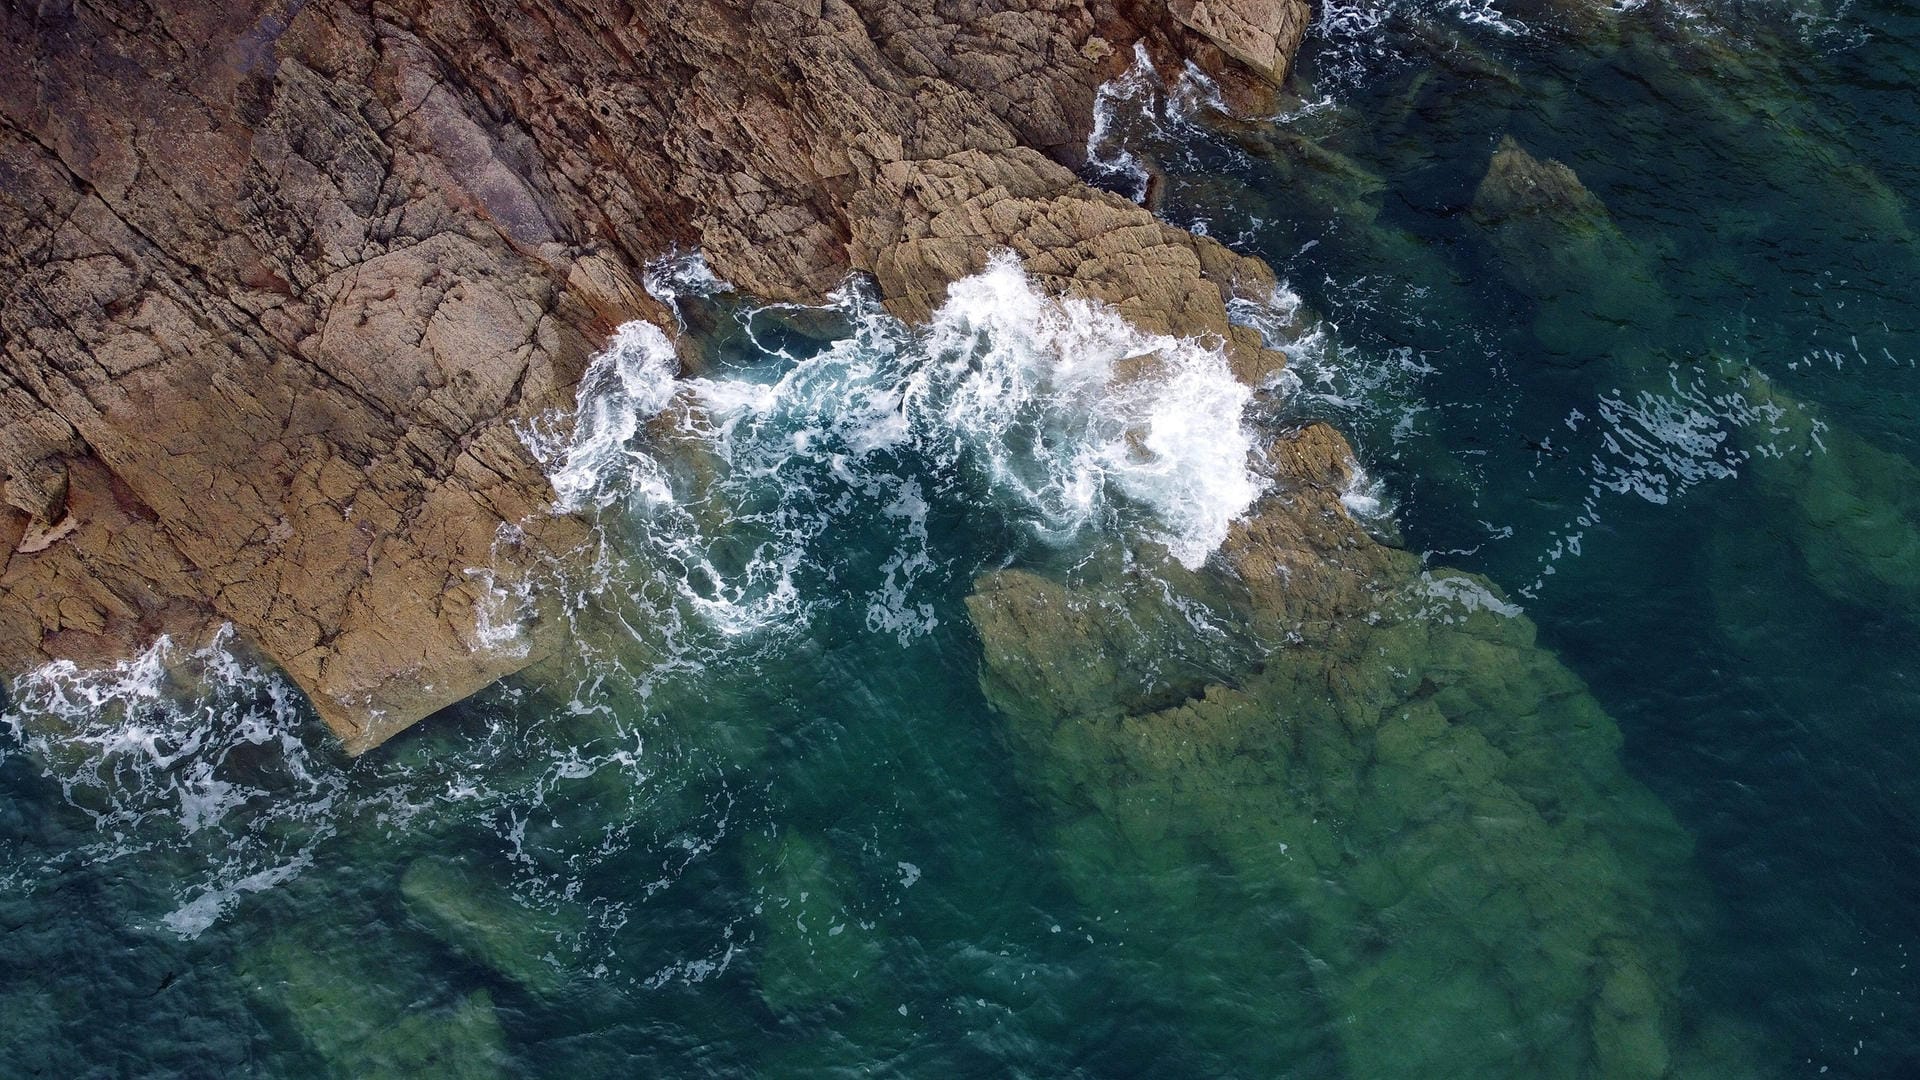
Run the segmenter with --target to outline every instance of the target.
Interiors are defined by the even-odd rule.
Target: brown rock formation
[[[160,631],[191,633],[228,619],[307,691],[322,715],[356,752],[526,662],[482,649],[473,632],[481,566],[511,575],[533,552],[571,547],[580,525],[546,515],[547,485],[514,434],[514,421],[566,402],[588,355],[619,320],[663,315],[637,285],[638,267],[675,245],[700,245],[720,274],[770,299],[814,299],[852,270],[871,271],[897,314],[924,315],[950,279],[980,268],[991,249],[1012,246],[1050,284],[1107,300],[1150,329],[1230,335],[1223,302],[1238,288],[1263,289],[1269,272],[1075,179],[1097,84],[1123,67],[1137,40],[1164,58],[1191,58],[1241,90],[1279,79],[1307,21],[1305,0],[1016,0],[958,8],[925,0],[699,0],[624,8],[546,0],[369,3],[303,0],[225,5],[173,2],[9,5],[0,19],[0,534],[0,668],[16,671],[52,657],[107,658]],[[1234,338],[1243,371],[1266,366],[1255,341]],[[500,544],[501,525],[528,524],[524,544]]]

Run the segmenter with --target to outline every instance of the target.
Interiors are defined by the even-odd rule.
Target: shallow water
[[[517,626],[567,624],[564,654],[350,763],[286,683],[223,641],[199,652],[166,644],[116,673],[44,672],[11,687],[0,748],[0,1074],[29,1076],[722,1075],[1661,1075],[1630,1036],[1551,1004],[1566,971],[1572,999],[1619,997],[1615,980],[1579,981],[1630,944],[1659,982],[1674,1075],[1903,1076],[1920,1070],[1915,976],[1920,669],[1920,556],[1898,545],[1920,441],[1912,201],[1920,195],[1920,10],[1897,4],[1644,6],[1580,21],[1549,7],[1415,2],[1330,6],[1301,62],[1309,103],[1278,118],[1221,123],[1197,84],[1173,99],[1115,88],[1098,178],[1133,195],[1131,164],[1152,163],[1159,212],[1269,259],[1308,329],[1275,332],[1292,372],[1249,396],[1205,345],[1148,339],[1102,311],[1047,302],[1008,264],[966,282],[928,328],[900,327],[852,287],[831,309],[757,308],[683,260],[659,268],[702,369],[670,384],[659,342],[635,331],[599,362],[578,425],[529,430],[564,499],[601,524],[590,566],[554,572],[489,611],[500,648],[524,647]],[[1506,782],[1586,837],[1549,856],[1441,809],[1481,797],[1471,778],[1424,802],[1331,742],[1288,765],[1269,762],[1255,722],[1225,758],[1133,759],[1122,744],[1049,742],[1108,692],[1123,723],[1166,718],[1220,686],[1310,733],[1349,691],[1302,698],[1277,645],[1206,556],[1269,484],[1258,448],[1306,417],[1345,431],[1370,479],[1347,492],[1348,511],[1431,566],[1479,573],[1505,596],[1443,573],[1390,640],[1409,664],[1516,656],[1531,674],[1487,699],[1492,721],[1544,679],[1544,748]],[[1028,651],[1096,666],[1119,656],[1110,685],[1059,676],[1057,716],[1008,694],[1024,669],[982,642],[975,582],[1012,566],[1103,612],[1100,644],[1037,635]],[[1493,215],[1479,189],[1502,139],[1571,168],[1594,202],[1562,218]],[[1477,909],[1375,900],[1373,848],[1428,852],[1426,876],[1499,879]],[[1565,937],[1556,888],[1635,919],[1597,938]],[[1617,722],[1624,772],[1553,725]],[[1239,314],[1258,323],[1276,298],[1248,297]]]

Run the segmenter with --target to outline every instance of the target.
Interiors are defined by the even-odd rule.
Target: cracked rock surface
[[[551,491],[514,431],[516,422],[568,403],[586,360],[620,321],[667,316],[639,285],[643,265],[676,247],[700,247],[718,274],[769,300],[815,300],[854,270],[872,274],[894,313],[917,319],[995,249],[1012,248],[1047,286],[1105,300],[1149,330],[1226,336],[1243,374],[1271,367],[1255,339],[1227,325],[1225,300],[1270,286],[1271,272],[1077,179],[1096,86],[1125,67],[1137,42],[1163,62],[1193,61],[1243,97],[1278,83],[1308,21],[1305,0],[1033,0],[957,5],[921,0],[695,0],[630,6],[545,1],[8,4],[0,20],[0,666],[14,673],[51,659],[112,660],[160,633],[193,636],[227,620],[290,675],[356,753],[538,656],[487,650],[473,630],[487,567],[502,579],[582,541],[582,524],[546,513]]]

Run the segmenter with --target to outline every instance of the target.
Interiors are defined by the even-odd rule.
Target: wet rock
[[[1276,85],[1283,82],[1293,56],[1304,37],[1311,13],[1308,4],[1294,0],[1169,0],[1168,9],[1181,24],[1205,37],[1225,54]]]
[[[545,514],[551,492],[515,432],[528,417],[567,405],[588,357],[622,319],[672,320],[640,287],[640,266],[673,248],[702,247],[719,275],[766,299],[815,301],[853,270],[873,273],[889,308],[911,319],[1000,247],[1018,250],[1050,286],[1110,301],[1151,330],[1231,336],[1224,301],[1272,281],[1264,266],[1156,222],[1146,210],[1086,189],[1067,168],[1083,156],[1095,89],[1138,43],[1253,81],[1278,79],[1307,19],[1300,0],[1220,0],[1117,6],[1080,1],[998,10],[887,0],[792,5],[709,0],[594,19],[546,3],[405,3],[380,9],[259,1],[165,6],[136,24],[83,5],[0,15],[0,212],[0,432],[0,537],[12,540],[0,584],[0,667],[121,656],[156,634],[229,622],[292,677],[355,753],[539,657],[558,629],[535,620],[528,649],[493,650],[473,630],[484,578],[509,583],[585,538],[579,521]],[[1255,373],[1279,362],[1239,335],[1236,366]],[[498,546],[501,525],[522,525],[525,543]]]

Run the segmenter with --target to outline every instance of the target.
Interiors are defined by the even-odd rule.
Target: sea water
[[[1179,618],[1114,628],[1159,706],[1192,681],[1244,688],[1274,647],[1238,625],[1215,552],[1276,484],[1263,449],[1311,419],[1338,426],[1359,455],[1344,512],[1426,565],[1419,619],[1525,621],[1616,724],[1627,774],[1685,843],[1655,887],[1671,924],[1669,1027],[1735,1044],[1718,1075],[1901,1077],[1920,1069],[1914,973],[1920,610],[1903,590],[1920,402],[1913,201],[1920,193],[1920,17],[1898,3],[1568,5],[1413,2],[1324,5],[1300,62],[1301,97],[1274,116],[1234,117],[1199,73],[1133,72],[1104,91],[1088,177],[1275,266],[1287,285],[1232,307],[1290,360],[1269,386],[1236,384],[1216,343],[1149,336],[1100,306],[1046,296],[1008,256],[958,284],[925,326],[899,323],[855,280],[822,307],[759,304],[683,254],[649,278],[679,325],[623,327],[589,369],[577,408],[524,431],[566,511],[595,522],[593,547],[483,604],[492,648],[524,649],[536,621],[564,624],[564,652],[349,762],[287,681],[225,634],[202,646],[165,641],[105,672],[54,665],[9,687],[0,737],[0,1076],[1382,1075],[1382,1060],[1474,1075],[1603,1074],[1547,1017],[1510,1029],[1495,1060],[1464,1027],[1368,1009],[1369,954],[1326,949],[1309,900],[1248,869],[1308,856],[1297,845],[1199,863],[1145,838],[1124,858],[1076,827],[1059,774],[1038,763],[1008,701],[982,690],[983,650],[967,600],[984,576],[1011,570],[1069,583],[1120,574]],[[1533,259],[1536,221],[1491,216],[1481,185],[1504,140],[1573,174],[1591,200],[1556,261]],[[1464,930],[1360,904],[1380,954]],[[1441,1016],[1481,991],[1432,968],[1390,968]],[[1486,947],[1520,957],[1539,943],[1516,935]],[[1440,851],[1435,876],[1481,854]]]

